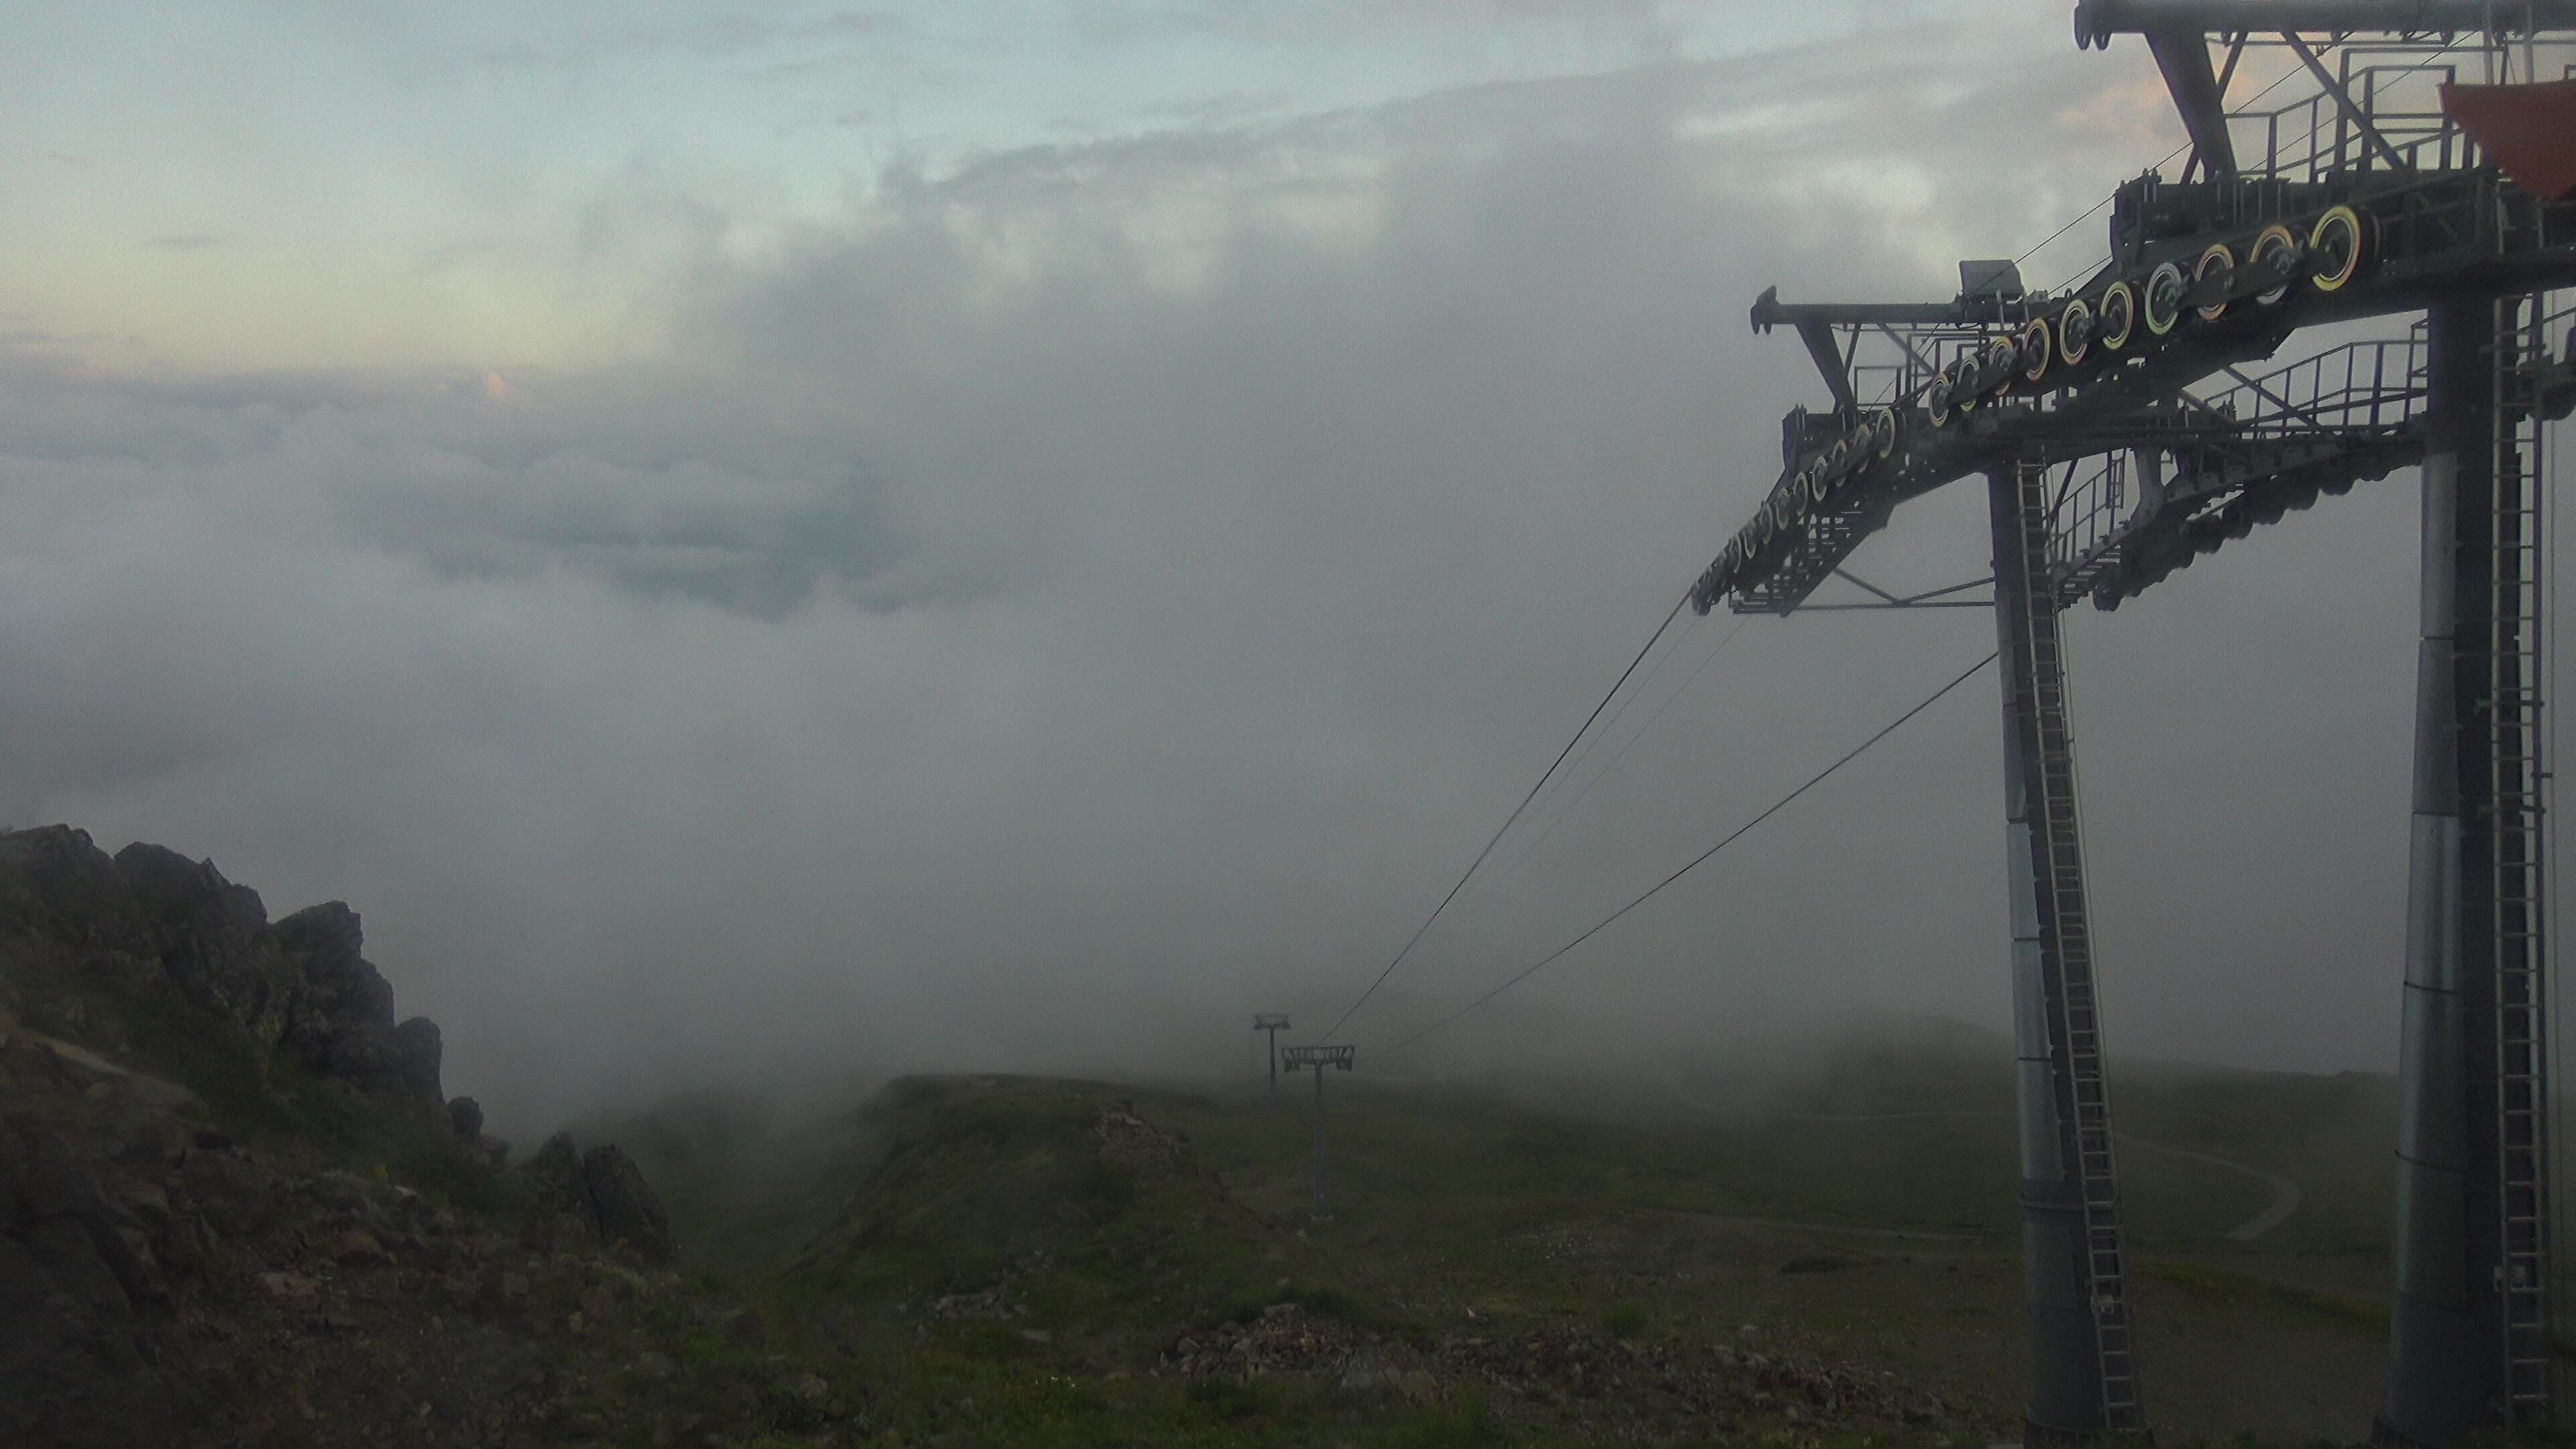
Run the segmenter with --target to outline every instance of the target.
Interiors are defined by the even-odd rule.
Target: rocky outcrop
[[[133,843],[110,859],[83,831],[51,826],[0,833],[0,957],[53,960],[72,972],[135,987],[167,986],[192,1005],[238,1024],[259,1046],[275,1048],[303,1068],[362,1091],[439,1108],[442,1046],[437,1026],[425,1017],[396,1021],[392,988],[363,954],[359,915],[339,901],[308,908],[272,924],[256,891],[228,881],[210,861],[195,861],[158,845]]]
[[[156,955],[170,980],[197,1006],[234,1019],[264,1044],[278,1041],[294,994],[285,963],[269,934],[264,904],[253,889],[228,882],[209,861],[193,861],[164,847],[136,842],[117,854],[112,866],[131,897],[141,943],[149,954]]]
[[[587,1387],[644,1342],[623,1319],[638,1292],[667,1293],[676,1279],[637,1269],[675,1256],[668,1216],[632,1161],[617,1148],[550,1144],[539,1173],[577,1236],[515,1231],[526,1196],[493,1172],[508,1148],[484,1132],[480,1104],[441,1095],[442,1033],[428,1018],[397,1019],[392,988],[365,956],[359,915],[335,901],[270,922],[260,896],[203,862],[140,843],[109,857],[82,832],[61,826],[0,833],[0,1446],[588,1442],[612,1436],[583,1410],[598,1397]],[[236,1147],[204,1100],[152,1071],[184,1075],[262,1144],[258,1153]],[[310,1074],[349,1093],[316,1115]],[[449,1158],[439,1139],[450,1132],[483,1163]],[[437,1202],[394,1181],[413,1171]]]
[[[667,1214],[637,1165],[622,1149],[612,1144],[591,1148],[582,1158],[583,1173],[602,1240],[607,1243],[632,1245],[649,1263],[668,1263],[676,1257],[676,1245]]]
[[[544,1200],[556,1204],[559,1219],[575,1231],[608,1244],[629,1246],[647,1261],[663,1265],[676,1257],[676,1241],[663,1205],[630,1156],[612,1143],[581,1152],[571,1134],[560,1132],[549,1138],[521,1169]]]
[[[483,1132],[484,1116],[478,1101],[470,1096],[460,1096],[449,1100],[447,1104],[451,1129],[459,1141],[494,1166],[500,1166],[506,1161],[509,1149],[507,1142]]]
[[[52,1449],[167,1449],[171,1446],[485,1445],[673,1442],[713,1449],[785,1422],[818,1429],[841,1412],[809,1388],[806,1364],[786,1363],[753,1379],[710,1379],[681,1366],[669,1323],[750,1343],[759,1328],[737,1305],[691,1299],[674,1274],[640,1269],[621,1255],[528,1246],[503,1220],[463,1214],[384,1178],[335,1168],[297,1144],[249,1151],[208,1125],[205,1107],[189,1092],[0,1015],[0,1446]]]

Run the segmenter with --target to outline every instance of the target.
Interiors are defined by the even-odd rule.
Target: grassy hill
[[[1876,1033],[1820,1051],[1807,1076],[1749,1081],[1684,1071],[1510,1082],[1389,1082],[1336,1076],[1328,1092],[1334,1219],[1309,1221],[1309,1097],[985,1076],[903,1079],[855,1107],[796,1126],[698,1102],[640,1116],[621,1138],[654,1169],[688,1241],[712,1241],[689,1217],[739,1213],[718,1265],[748,1272],[775,1321],[839,1347],[908,1425],[1017,1443],[1200,1442],[1572,1442],[1600,1435],[1790,1437],[1836,1395],[1884,1394],[1849,1432],[1899,1443],[2008,1432],[2021,1396],[2019,1269],[2008,1100],[1990,1037]],[[2386,1082],[2146,1066],[2119,1082],[2125,1126],[2197,1157],[2135,1147],[2125,1154],[2150,1405],[2169,1443],[2253,1433],[2260,1439],[2355,1438],[2365,1431],[2384,1348]],[[2206,1158],[2253,1160],[2309,1189],[2298,1214],[2250,1245],[2224,1236],[2268,1201],[2264,1181]],[[1567,1361],[1665,1386],[1624,1395],[1546,1397],[1514,1385],[1563,1382]],[[1808,1387],[1757,1402],[1743,1385],[1743,1357],[1796,1366]],[[848,1190],[819,1231],[812,1159],[835,1141],[854,1154],[831,1169]],[[1395,1397],[1352,1390],[1350,1364],[1381,1364]],[[1247,1371],[1207,1372],[1206,1344],[1249,1356]],[[1908,1424],[1902,1407],[1932,1401],[1938,1416]]]

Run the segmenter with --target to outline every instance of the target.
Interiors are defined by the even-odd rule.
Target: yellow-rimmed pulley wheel
[[[2069,301],[2060,314],[2057,326],[2057,356],[2060,363],[2069,368],[2081,365],[2090,354],[2098,331],[2095,309],[2081,297]]]
[[[2127,347],[2134,333],[2138,311],[2135,291],[2127,281],[2119,281],[2106,288],[2094,310],[2093,336],[2106,353],[2117,353]]]
[[[2248,253],[2249,264],[2266,267],[2278,257],[2295,256],[2301,247],[2295,235],[2286,225],[2275,224],[2264,228],[2257,236]],[[2297,279],[2294,272],[2292,279],[2256,294],[2255,301],[2260,306],[2275,306],[2286,298]]]
[[[2019,341],[2012,337],[1996,337],[1986,345],[1980,368],[1995,375],[1983,391],[1990,396],[2000,397],[2015,384],[2021,354]]]
[[[2195,288],[2216,278],[2222,287],[2232,275],[2235,264],[2235,255],[2225,243],[2214,243],[2201,254],[2193,268],[2192,279]],[[2222,319],[2228,311],[2229,303],[2223,300],[2214,304],[2199,306],[2196,310],[2204,321],[2214,322]]]
[[[2049,321],[2045,318],[2033,318],[2020,331],[2018,343],[2018,365],[2022,381],[2029,385],[2041,384],[2049,373],[2055,357],[2055,348]]]
[[[2366,262],[2370,243],[2369,227],[2363,216],[2350,206],[2338,205],[2322,214],[2310,233],[2309,246],[2315,259],[2309,281],[2320,293],[2337,291],[2357,277]]]
[[[2171,333],[2179,322],[2182,299],[2187,289],[2187,283],[2180,265],[2169,260],[2155,268],[2145,284],[2140,301],[2140,317],[2151,335],[2160,337]]]

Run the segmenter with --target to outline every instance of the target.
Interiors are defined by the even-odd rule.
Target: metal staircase
[[[2542,460],[2546,348],[2541,297],[2497,303],[2492,524],[2482,544],[2490,605],[2477,667],[2491,685],[2493,702],[2482,740],[2487,767],[2481,820],[2492,864],[2499,1237],[2499,1276],[2508,1424],[2536,1424],[2547,1417],[2553,1402],[2550,1201],[2543,856],[2543,648]]]
[[[2054,517],[2052,566],[2062,605],[2092,596],[2098,607],[2112,607],[2191,561],[2319,499],[2420,461],[2424,447],[2422,413],[2428,393],[2425,341],[2420,323],[2409,336],[2344,343],[2257,377],[2227,369],[2234,386],[2197,394],[2180,392],[2139,430],[2137,452],[2104,454],[2080,469],[2073,464]],[[2147,460],[2157,465],[2154,486],[2131,489],[2129,478]]]
[[[2013,470],[2022,567],[2017,572],[2022,586],[2004,591],[2013,614],[2013,641],[2025,656],[2015,664],[2030,686],[2027,703],[2036,755],[2028,768],[2038,910],[2062,1157],[2081,1195],[2085,1279],[2095,1333],[2105,1426],[2115,1430],[2143,1428],[2132,1345],[2109,1110],[2087,912],[2059,611],[2049,569],[2053,528],[2047,469],[2026,465]]]

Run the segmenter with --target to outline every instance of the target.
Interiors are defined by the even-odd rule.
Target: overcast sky
[[[346,897],[402,1005],[446,1026],[450,1084],[524,1127],[615,1095],[779,1069],[1133,1064],[1201,1039],[1229,1062],[1253,1008],[1330,1018],[1380,969],[1771,481],[1780,411],[1818,391],[1795,341],[1745,329],[1752,295],[1946,297],[1957,257],[2019,253],[2180,139],[2142,45],[2078,54],[2060,1],[1666,5],[1630,0],[895,5],[0,5],[0,740],[0,816],[204,854],[285,910]],[[2114,614],[2073,618],[2089,845],[2114,1049],[2297,1069],[2392,1068],[2403,904],[2415,493],[2408,473],[2263,531]],[[1560,1010],[1663,1050],[1719,1049],[1866,1009],[2005,1019],[2000,749],[1991,673],[1546,976],[1479,1043]],[[1618,763],[1493,891],[1474,890],[1350,1033],[1367,1052],[1463,1001],[1689,857],[1992,647],[1983,614],[1755,619],[1700,673],[1730,619],[1691,622],[1590,768]],[[1950,584],[1986,571],[1982,499],[1963,487],[1910,507],[1854,564],[1887,583]],[[2028,265],[2044,284],[2098,254],[2098,215]]]

